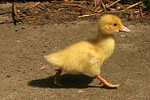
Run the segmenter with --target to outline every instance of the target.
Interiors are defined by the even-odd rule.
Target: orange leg
[[[58,69],[54,71],[57,71],[54,78],[54,84],[58,86],[62,86],[58,80],[58,78],[62,72],[62,70],[60,69]]]
[[[96,75],[95,77],[100,80],[100,85],[102,83],[107,86],[111,88],[116,88],[120,85],[119,84],[117,85],[113,85],[109,83],[99,75]]]

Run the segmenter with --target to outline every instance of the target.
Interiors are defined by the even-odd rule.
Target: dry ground
[[[150,98],[150,61],[150,26],[146,23],[140,23],[134,22],[123,20],[124,25],[131,29],[132,33],[120,33],[114,34],[116,39],[116,48],[114,53],[110,59],[103,65],[101,71],[102,71],[101,75],[107,80],[111,83],[116,84],[120,84],[120,87],[117,89],[108,89],[102,86],[98,86],[99,82],[97,79],[93,78],[83,75],[71,75],[64,73],[61,75],[59,79],[64,87],[58,87],[53,84],[53,80],[55,72],[56,66],[51,65],[44,60],[43,56],[45,55],[59,50],[69,45],[78,41],[87,39],[95,37],[97,34],[97,21],[78,21],[68,22],[60,24],[54,23],[50,23],[39,25],[33,25],[23,24],[16,26],[10,23],[8,24],[0,24],[0,79],[0,96],[1,100],[149,100]]]

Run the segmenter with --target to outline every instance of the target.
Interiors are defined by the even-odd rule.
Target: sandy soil
[[[21,24],[17,26],[11,23],[5,24],[0,24],[0,81],[1,79],[0,85],[1,87],[0,92],[0,96],[1,100],[149,100],[150,98],[150,67],[150,26],[146,23],[139,23],[127,21],[123,19],[124,25],[131,29],[132,33],[120,33],[114,34],[116,39],[116,48],[114,53],[110,59],[103,65],[101,71],[102,71],[101,75],[107,80],[111,83],[116,84],[120,84],[120,88],[119,86],[118,89],[110,89],[106,88],[101,85],[99,87],[99,80],[83,75],[70,75],[64,72],[59,78],[63,86],[64,87],[58,87],[53,84],[53,80],[55,73],[56,66],[50,65],[43,57],[44,55],[60,50],[73,43],[90,38],[96,37],[97,33],[97,21],[76,21],[68,22],[60,24],[54,23],[50,23],[39,25],[29,24]]]

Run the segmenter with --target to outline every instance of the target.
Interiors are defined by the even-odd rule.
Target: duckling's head
[[[103,15],[100,19],[98,23],[98,26],[99,34],[106,34],[106,35],[115,33],[120,32],[130,32],[130,30],[124,26],[123,25],[120,18],[117,16],[109,14],[104,14],[106,15]]]

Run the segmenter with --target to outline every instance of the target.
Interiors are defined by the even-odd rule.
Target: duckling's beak
[[[119,28],[119,32],[131,32],[130,29],[126,28],[128,27],[123,26],[122,25],[120,30]]]

